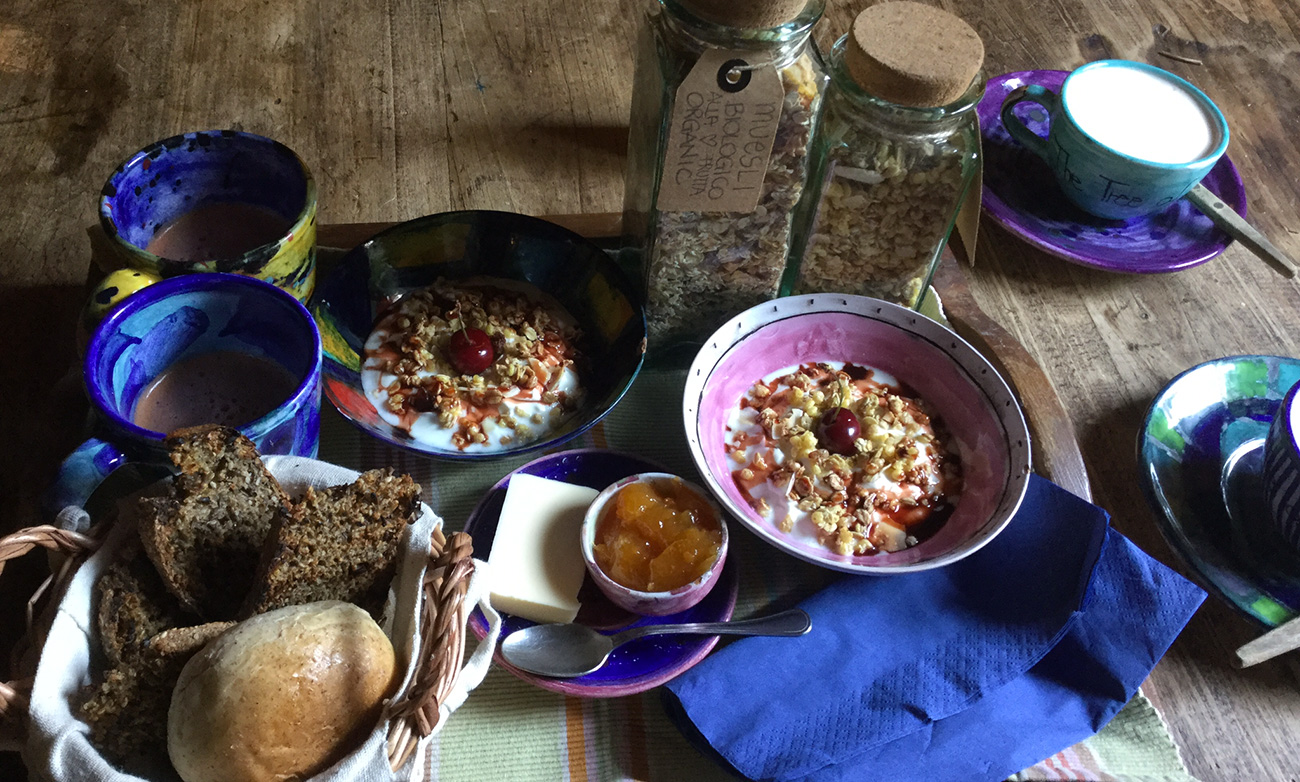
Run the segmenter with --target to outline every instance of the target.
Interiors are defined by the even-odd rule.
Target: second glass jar
[[[921,302],[965,196],[979,167],[979,132],[975,109],[983,94],[984,80],[978,75],[959,99],[941,107],[911,107],[874,97],[853,81],[845,62],[848,35],[834,45],[827,65],[831,75],[811,155],[809,185],[797,210],[794,250],[783,284],[783,293],[842,292],[874,297],[915,308]]]

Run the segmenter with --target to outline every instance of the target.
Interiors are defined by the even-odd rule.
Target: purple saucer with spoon
[[[1129,273],[1163,273],[1187,269],[1206,262],[1222,253],[1233,239],[1185,198],[1155,214],[1124,220],[1108,220],[1085,213],[1066,199],[1047,164],[1013,139],[1001,122],[1000,111],[1004,99],[1015,89],[1033,83],[1059,92],[1069,72],[1053,70],[1034,70],[1009,73],[990,79],[978,108],[984,146],[983,209],[994,222],[1035,247],[1070,262],[1106,271]],[[1245,216],[1247,197],[1238,171],[1225,153],[1201,183],[1237,213]],[[1048,118],[1042,107],[1023,104],[1014,111],[1032,131],[1045,136]]]

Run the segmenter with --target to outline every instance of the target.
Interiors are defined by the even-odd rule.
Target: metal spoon
[[[1239,241],[1249,250],[1284,277],[1291,278],[1296,276],[1295,265],[1289,256],[1275,246],[1257,229],[1201,184],[1197,184],[1187,195],[1188,200],[1220,228]]]
[[[581,676],[601,668],[614,649],[629,641],[650,635],[671,634],[801,636],[811,629],[811,618],[801,609],[792,609],[765,617],[729,622],[672,624],[639,626],[607,636],[583,625],[559,623],[538,625],[513,632],[502,642],[501,651],[507,662],[520,669],[539,675],[564,678]]]

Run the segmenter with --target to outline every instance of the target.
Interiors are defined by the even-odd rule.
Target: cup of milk
[[[1207,174],[1227,148],[1230,133],[1223,114],[1205,94],[1190,83],[1166,71],[1144,63],[1121,60],[1101,60],[1079,67],[1066,78],[1059,95],[1039,85],[1024,85],[1008,95],[1000,109],[1003,125],[1016,140],[1050,164],[1064,194],[1081,209],[1103,218],[1124,219],[1157,212],[1185,195]],[[1036,135],[1013,112],[1022,101],[1036,103],[1047,109],[1051,120],[1047,138]]]

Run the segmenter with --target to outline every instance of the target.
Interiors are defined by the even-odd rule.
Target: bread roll
[[[167,739],[170,758],[184,782],[265,782],[270,780],[303,779],[324,770],[356,748],[375,726],[385,697],[392,690],[397,670],[392,644],[367,612],[348,602],[323,601],[278,609],[241,622],[195,655],[185,666],[175,688],[168,715]]]

